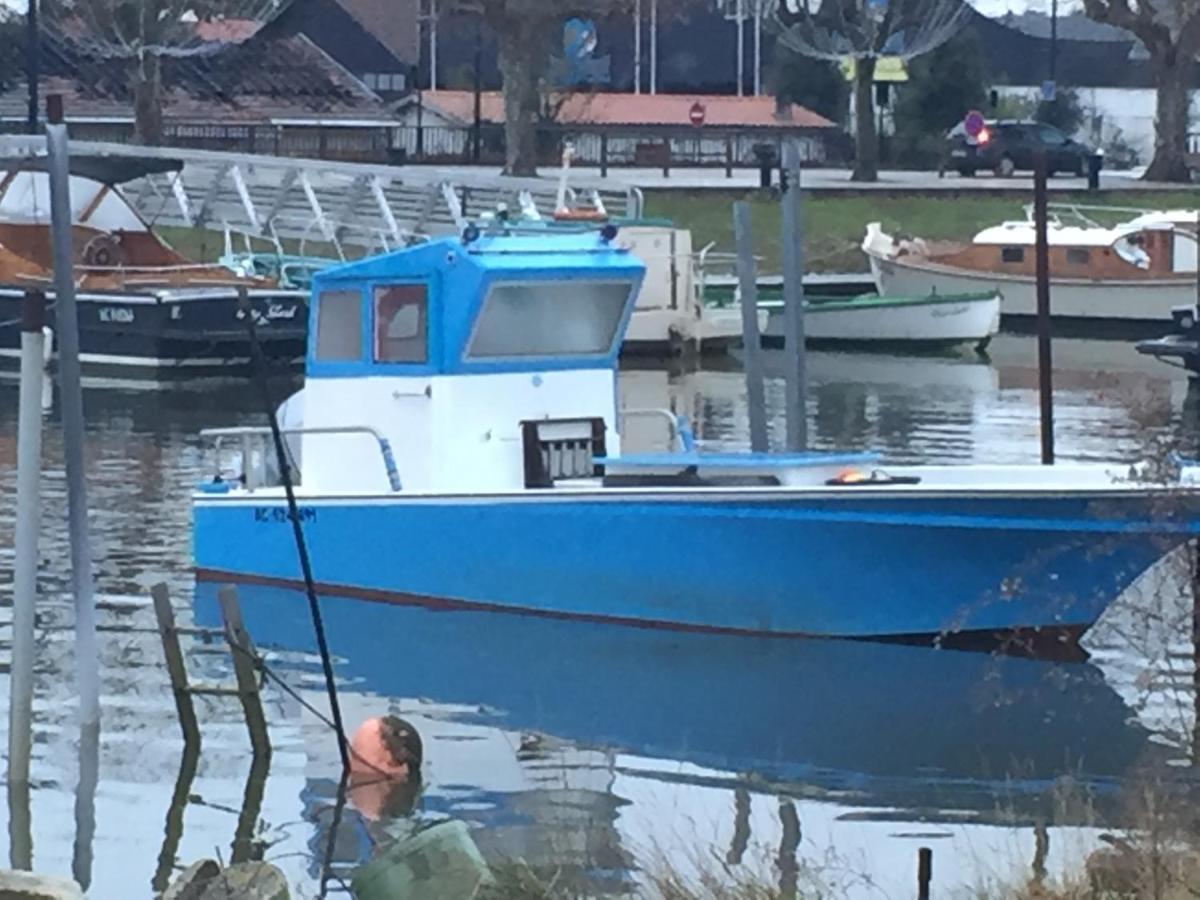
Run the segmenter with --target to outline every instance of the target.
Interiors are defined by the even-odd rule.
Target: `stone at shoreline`
[[[173,881],[162,895],[161,900],[200,900],[207,886],[221,871],[217,862],[211,859],[202,859],[191,864]]]
[[[0,900],[83,900],[84,894],[77,884],[72,880],[41,875],[23,871],[11,870],[0,870]]]
[[[283,874],[274,866],[265,862],[258,861],[237,864],[223,870],[209,882],[199,900],[290,900],[289,890]]]

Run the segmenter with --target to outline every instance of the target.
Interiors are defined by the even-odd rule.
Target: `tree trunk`
[[[1155,147],[1154,156],[1143,177],[1148,180],[1161,181],[1186,182],[1191,179],[1185,161],[1189,120],[1189,100],[1188,77],[1193,68],[1190,57],[1173,51],[1162,59],[1156,60],[1157,85],[1156,91]]]
[[[536,175],[537,157],[536,142],[538,104],[536,32],[529,18],[509,17],[499,35],[499,65],[502,77],[505,112],[505,140],[506,150],[504,174],[518,176]]]
[[[852,181],[874,182],[878,180],[878,163],[879,151],[874,110],[874,79],[876,60],[872,57],[855,59],[854,99],[855,103],[855,139],[856,161],[851,177]]]
[[[135,140],[138,144],[153,146],[161,144],[163,127],[162,113],[161,68],[159,56],[152,54],[145,54],[135,65],[134,103],[135,119]]]

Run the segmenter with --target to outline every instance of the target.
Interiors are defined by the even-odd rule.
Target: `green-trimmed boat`
[[[805,337],[811,342],[852,344],[861,346],[906,347],[925,349],[969,345],[981,350],[999,330],[1000,295],[995,292],[956,294],[932,294],[924,296],[882,296],[872,293],[849,296],[805,296]],[[782,285],[769,282],[758,286],[758,308],[768,313],[767,325],[763,332],[764,341],[771,343],[783,342],[784,328]],[[717,308],[736,307],[739,302],[739,292],[735,284],[708,284],[704,286],[704,304]]]

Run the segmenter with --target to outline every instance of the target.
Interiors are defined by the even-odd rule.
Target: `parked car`
[[[1069,137],[1054,126],[1030,120],[987,120],[983,129],[975,138],[967,134],[963,122],[956,125],[947,135],[947,160],[943,167],[956,170],[960,175],[971,176],[978,170],[991,170],[995,175],[1007,177],[1017,170],[1033,170],[1036,149],[1043,148],[1047,155],[1047,175],[1064,172],[1080,176],[1086,174],[1093,149]]]

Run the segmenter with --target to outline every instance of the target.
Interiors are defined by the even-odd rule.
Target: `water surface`
[[[1078,865],[1102,829],[1123,822],[1122,786],[1136,767],[1186,763],[1192,699],[1186,693],[1187,613],[1169,573],[1111,611],[1090,638],[1092,663],[1065,664],[889,646],[684,635],[508,616],[387,608],[331,599],[324,604],[348,723],[392,710],[414,721],[425,740],[427,760],[419,796],[356,796],[330,841],[338,772],[336,747],[326,726],[294,697],[272,687],[266,696],[275,751],[266,778],[253,769],[237,703],[207,701],[200,706],[204,746],[194,774],[186,766],[147,594],[152,583],[166,581],[183,619],[211,616],[211,595],[195,592],[190,572],[189,487],[207,473],[199,428],[262,422],[254,392],[237,383],[133,387],[101,382],[87,388],[88,479],[101,606],[104,723],[96,785],[82,778],[73,707],[68,559],[57,408],[48,417],[36,715],[35,781],[29,803],[12,797],[10,854],[46,872],[73,873],[99,898],[148,898],[181,860],[259,851],[288,871],[300,897],[318,896],[327,858],[332,861],[331,890],[378,847],[422,822],[458,820],[487,860],[520,857],[600,893],[626,892],[667,860],[684,872],[723,868],[852,896],[911,896],[917,846],[933,846],[937,887],[943,891]],[[1039,445],[1034,342],[1001,336],[984,358],[812,353],[809,359],[809,431],[816,447],[876,450],[888,461],[1037,462]],[[1056,352],[1056,441],[1061,460],[1133,460],[1165,443],[1195,448],[1195,394],[1184,377],[1120,344],[1060,340]],[[706,447],[748,447],[745,387],[735,359],[700,370],[630,369],[621,372],[621,403],[686,413]],[[303,601],[287,592],[246,590],[241,598],[252,632],[306,703],[326,708]],[[16,387],[0,381],[0,571],[10,572],[15,468]],[[232,677],[222,647],[192,640],[186,650],[194,678],[216,681]],[[769,354],[767,395],[774,446],[784,441],[782,354]],[[629,426],[626,446],[665,441],[654,421]],[[31,813],[30,850],[21,822]]]

